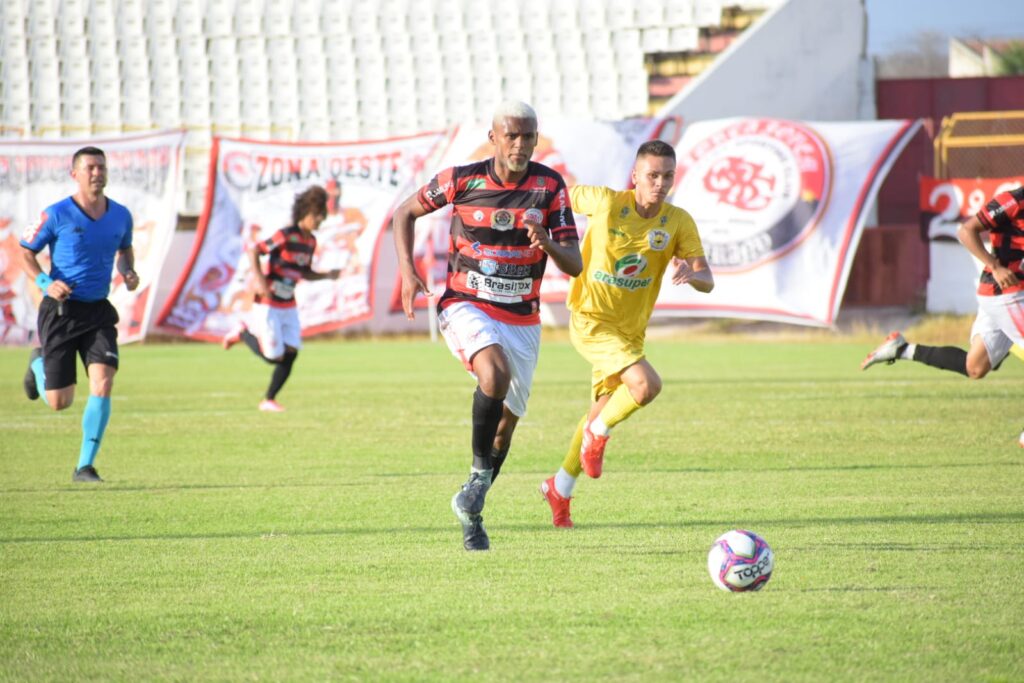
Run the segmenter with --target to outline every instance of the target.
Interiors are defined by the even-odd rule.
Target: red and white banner
[[[1024,175],[1004,178],[939,179],[928,177],[920,178],[919,204],[921,213],[921,234],[930,240],[956,239],[957,230],[963,220],[978,213],[994,195],[1024,185]]]
[[[688,211],[695,219],[717,285],[710,295],[699,294],[688,287],[675,287],[666,277],[656,307],[655,316],[750,318],[824,327],[834,324],[866,216],[887,173],[921,122],[908,120],[841,123],[812,123],[756,118],[733,118],[690,124],[677,148],[678,165],[672,202]]]
[[[380,237],[398,201],[411,191],[414,177],[444,136],[439,133],[427,133],[404,138],[343,144],[299,144],[216,138],[211,151],[211,181],[190,259],[157,321],[162,331],[208,341],[220,339],[252,306],[252,289],[246,248],[290,223],[294,196],[314,184],[323,185],[331,196],[328,216],[316,234],[318,245],[312,268],[318,272],[339,269],[343,272],[339,280],[300,281],[295,292],[304,336],[335,330],[373,316],[373,277]]]
[[[48,206],[74,193],[76,186],[70,176],[71,160],[75,151],[88,144],[105,150],[108,169],[107,195],[128,208],[134,218],[133,245],[136,270],[140,277],[140,286],[133,292],[128,292],[119,274],[113,279],[109,298],[119,313],[118,337],[122,344],[144,339],[161,269],[166,259],[177,222],[176,202],[181,173],[181,153],[185,133],[175,131],[107,139],[45,141],[33,140],[0,141],[0,344],[29,344],[35,341],[37,308],[42,295],[21,267],[23,249],[18,242],[26,226],[37,223],[41,212]],[[49,249],[44,249],[37,257],[45,272],[49,270]]]
[[[635,118],[623,121],[611,122],[555,119],[542,121],[537,144],[532,160],[550,167],[562,175],[568,187],[580,184],[625,188],[629,186],[631,170],[637,147],[643,142],[653,138],[668,123],[677,124],[676,119],[660,119]],[[433,294],[440,295],[446,279],[451,208],[447,207],[416,222],[414,252],[418,269],[432,282]],[[471,163],[494,156],[494,147],[488,140],[489,124],[464,125],[456,129],[447,143],[447,148],[433,168],[426,169],[425,180],[437,172],[449,167]],[[569,278],[551,264],[546,270],[541,289],[541,302],[564,303],[568,288]],[[401,312],[400,281],[397,276],[389,308],[392,313]],[[581,236],[586,229],[586,216],[575,214],[577,227]],[[420,296],[415,303],[420,308],[427,306],[426,297]]]

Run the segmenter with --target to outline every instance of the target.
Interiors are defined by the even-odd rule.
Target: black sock
[[[273,361],[264,356],[260,347],[258,340],[247,328],[240,333],[240,339],[249,347],[252,352],[260,358],[269,363],[275,364],[275,361]]]
[[[968,377],[966,365],[967,352],[961,348],[949,346],[942,347],[928,346],[918,344],[914,353],[913,360],[938,368],[955,372]]]
[[[492,398],[483,393],[478,386],[473,396],[472,418],[473,428],[472,435],[473,467],[481,470],[492,469],[493,465],[491,455],[494,440],[503,412],[503,398]]]
[[[492,471],[492,483],[496,479],[507,456],[510,448],[499,449],[493,447],[491,451]]]
[[[270,400],[274,400],[277,394],[281,389],[290,375],[293,364],[297,356],[297,352],[286,352],[282,358],[275,365],[270,384],[266,394],[266,399]]]

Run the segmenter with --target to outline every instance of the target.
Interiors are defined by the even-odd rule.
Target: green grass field
[[[648,354],[666,383],[660,399],[618,428],[608,448],[604,477],[577,486],[573,531],[555,530],[536,486],[559,466],[574,424],[588,405],[589,369],[565,341],[545,341],[528,413],[484,512],[493,550],[466,554],[448,501],[468,472],[472,382],[443,346],[425,341],[319,342],[307,344],[280,399],[290,411],[270,416],[254,410],[271,372],[245,349],[185,344],[124,347],[110,426],[96,465],[108,483],[72,486],[86,386],[71,409],[56,415],[20,393],[26,350],[0,349],[0,680],[247,680],[700,681],[771,680],[1024,681],[1023,454],[1017,445],[1024,366],[1015,359],[980,383],[911,363],[859,371],[868,344],[749,341],[651,341]],[[760,594],[727,594],[713,587],[704,564],[712,539],[736,526],[760,532],[776,551],[776,574]]]

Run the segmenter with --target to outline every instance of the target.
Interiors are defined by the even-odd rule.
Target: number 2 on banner
[[[929,195],[929,202],[932,207],[938,207],[940,200],[944,198],[948,200],[945,207],[933,217],[929,223],[928,238],[932,240],[939,238],[946,238],[957,239],[956,234],[960,224],[961,210],[963,203],[963,194],[961,189],[952,183],[943,183],[936,186]]]

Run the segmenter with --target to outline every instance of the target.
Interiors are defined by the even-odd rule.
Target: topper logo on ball
[[[720,129],[691,147],[680,156],[674,194],[693,217],[699,227],[707,258],[716,271],[739,272],[778,258],[793,248],[814,231],[828,203],[832,187],[832,162],[827,145],[812,129],[795,123],[770,119],[746,119]]]

